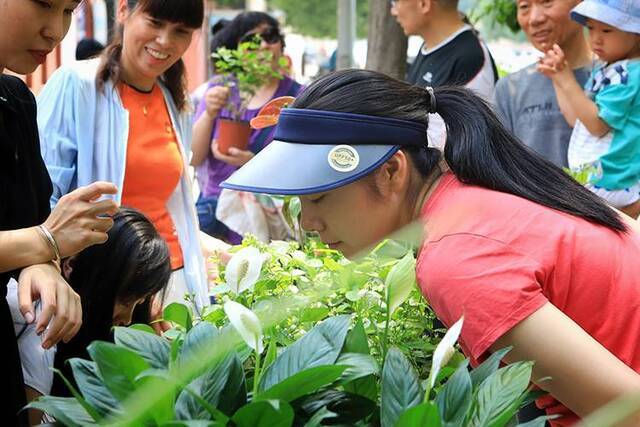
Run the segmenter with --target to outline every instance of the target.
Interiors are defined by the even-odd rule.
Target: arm
[[[5,231],[0,232],[0,272],[6,272],[18,269],[29,265],[45,263],[53,260],[55,256],[52,250],[36,228],[37,227],[31,227],[17,230]]]
[[[214,123],[221,109],[225,106],[229,96],[229,89],[221,86],[214,86],[207,90],[203,99],[198,109],[197,117],[193,126],[192,146],[191,147],[192,153],[191,166],[198,166],[203,163],[210,151],[211,139]]]
[[[29,424],[33,426],[40,425],[42,421],[43,412],[37,409],[28,409]],[[31,402],[42,396],[42,394],[36,390],[28,386],[25,386],[25,391],[28,402]]]
[[[491,346],[491,352],[509,346],[515,347],[505,358],[507,362],[523,360],[534,360],[533,379],[551,377],[549,381],[543,381],[538,384],[580,417],[584,417],[598,408],[623,394],[640,391],[640,376],[612,354],[551,303],[547,303],[507,332]],[[639,425],[637,420],[629,425]]]
[[[568,123],[574,127],[576,119],[580,120],[591,134],[595,136],[601,136],[610,131],[609,127],[599,116],[599,111],[597,106],[592,100],[588,98],[583,89],[578,83],[573,73],[566,60],[563,52],[558,45],[554,45],[553,49],[548,51],[545,57],[538,65],[538,70],[552,80],[560,108]]]

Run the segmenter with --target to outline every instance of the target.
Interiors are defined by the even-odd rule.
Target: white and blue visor
[[[415,146],[422,147],[427,144],[427,126],[423,123],[383,117],[337,112],[289,108],[281,111],[272,142],[220,185],[224,188],[257,193],[284,195],[301,195],[325,192],[351,183],[369,174],[381,165],[403,146]]]

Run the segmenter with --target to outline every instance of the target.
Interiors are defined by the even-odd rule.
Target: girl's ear
[[[376,176],[377,186],[381,194],[386,197],[392,194],[397,194],[406,191],[410,176],[410,163],[406,154],[401,149],[395,153],[383,164],[375,175]]]
[[[127,4],[127,0],[119,0],[118,2],[117,13],[116,12],[117,21],[119,24],[123,24],[126,19],[128,18],[129,14],[129,9]]]

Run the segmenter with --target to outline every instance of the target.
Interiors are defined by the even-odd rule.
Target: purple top
[[[218,197],[221,191],[220,183],[227,179],[238,168],[234,166],[214,158],[210,149],[207,158],[201,165],[196,168],[198,182],[202,192],[205,197]],[[275,127],[257,130],[252,129],[249,142],[249,150],[255,152],[259,151],[272,141]],[[300,91],[302,86],[289,77],[284,76],[271,99],[283,96],[296,96]],[[256,116],[261,107],[256,109],[247,109],[241,116],[241,120],[249,121]],[[198,120],[205,110],[205,103],[204,96],[197,108],[194,120]],[[221,110],[218,116],[220,118],[227,118],[231,117],[230,111],[226,108]],[[237,90],[232,90],[231,98],[233,102],[239,103],[239,96]],[[212,131],[211,140],[215,139],[217,135],[217,125],[218,121],[216,118]],[[210,82],[207,87],[207,90],[220,83]]]

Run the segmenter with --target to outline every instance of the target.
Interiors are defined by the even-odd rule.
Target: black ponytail
[[[618,232],[624,232],[628,230],[620,216],[602,200],[578,183],[556,166],[539,156],[514,137],[499,121],[488,104],[464,87],[441,87],[435,89],[436,109],[446,124],[447,134],[444,156],[454,174],[463,182],[515,195],[556,210],[580,217]],[[365,70],[344,70],[327,75],[315,81],[297,98],[292,107],[343,112],[388,117],[427,123],[427,113],[432,102],[428,91],[376,72]],[[412,159],[423,176],[428,176],[437,165],[440,154],[435,148],[419,148],[411,147],[403,149]]]

